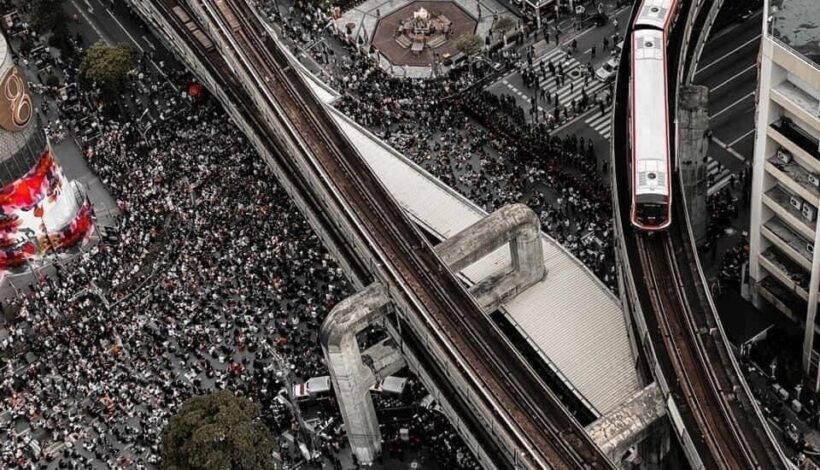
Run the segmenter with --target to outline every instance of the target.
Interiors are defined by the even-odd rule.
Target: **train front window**
[[[639,207],[639,213],[638,215],[641,220],[649,222],[657,222],[661,221],[665,219],[665,206],[658,204],[641,204]]]

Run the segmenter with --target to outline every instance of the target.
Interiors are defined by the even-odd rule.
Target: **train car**
[[[663,31],[654,29],[640,29],[633,32],[631,48],[630,113],[632,198],[631,221],[634,226],[644,231],[659,231],[667,228],[671,222],[671,181],[672,161],[670,153],[665,50],[665,36]]]
[[[677,16],[679,9],[679,0],[643,0],[640,7],[640,11],[635,20],[634,27],[635,30],[644,29],[654,29],[661,30],[668,34]]]

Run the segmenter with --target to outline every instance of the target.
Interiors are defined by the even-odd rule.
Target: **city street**
[[[611,57],[610,52],[603,50],[603,40],[606,38],[612,51],[612,36],[615,32],[615,27],[611,21],[605,26],[588,28],[578,34],[574,31],[563,31],[559,36],[559,44],[556,45],[554,28],[550,28],[548,43],[541,56],[533,58],[533,66],[539,70],[541,62],[547,65],[551,62],[556,66],[561,63],[567,79],[560,87],[555,76],[548,72],[539,78],[537,87],[526,87],[520,70],[513,71],[486,88],[494,94],[511,94],[515,96],[519,105],[528,110],[531,106],[533,96],[540,95],[540,89],[548,96],[554,96],[557,92],[559,105],[566,105],[581,96],[581,90],[585,88],[590,97],[607,89],[607,85],[591,77],[584,88],[584,76],[580,73],[583,67],[591,65],[594,71]],[[629,10],[623,7],[612,16],[618,20],[618,34],[622,39]],[[554,108],[554,104],[549,104],[539,98],[539,107],[543,110],[548,111]],[[565,52],[573,40],[577,40],[577,51],[570,55]],[[595,50],[594,58],[592,52],[593,46]]]
[[[108,44],[114,44],[127,43],[132,45],[139,54],[150,54],[152,64],[161,75],[166,76],[162,63],[176,60],[171,55],[131,12],[125,2],[96,0],[68,0],[64,5],[66,12],[78,19],[79,23],[76,27],[85,38],[98,38]]]
[[[710,123],[713,134],[713,144],[710,149],[710,155],[717,159],[724,165],[734,170],[740,168],[745,161],[751,161],[754,143],[755,94],[757,79],[757,59],[760,37],[760,11],[744,22],[733,24],[713,35],[705,46],[694,81],[696,84],[709,87],[709,105]]]

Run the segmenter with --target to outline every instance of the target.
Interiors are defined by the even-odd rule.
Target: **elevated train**
[[[633,226],[644,231],[658,231],[666,229],[671,224],[672,182],[671,176],[674,169],[670,141],[673,137],[670,131],[668,93],[666,51],[670,31],[678,13],[681,0],[642,0],[640,11],[632,25],[630,93],[631,101],[629,106],[631,154],[631,177],[632,201],[630,218]]]

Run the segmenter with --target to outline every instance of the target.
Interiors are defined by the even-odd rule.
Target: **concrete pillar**
[[[586,427],[586,431],[595,442],[612,461],[617,463],[621,461],[628,450],[646,440],[657,436],[660,428],[668,425],[667,420],[660,419],[666,415],[666,407],[663,396],[654,381],[648,386],[637,392],[628,400],[615,409]],[[660,463],[664,454],[663,448],[669,449],[669,443],[664,444],[652,441],[649,446],[639,446],[641,453],[640,458],[648,465],[643,468],[660,468]]]
[[[402,367],[400,353],[390,339],[373,346],[363,353],[358,346],[355,335],[370,324],[380,320],[391,306],[388,295],[382,284],[374,283],[336,305],[324,322],[321,331],[321,342],[351,446],[361,464],[370,464],[381,451],[381,438],[374,406],[368,392],[375,383],[377,375],[389,375]],[[511,269],[483,280],[468,289],[485,311],[493,310],[504,300],[541,280],[546,275],[540,231],[540,221],[533,211],[523,204],[515,204],[502,208],[469,227],[437,246],[435,251],[452,271],[459,272],[505,244],[509,246],[511,257]]]
[[[511,269],[483,280],[469,290],[485,310],[494,309],[506,299],[517,294],[543,278],[547,272],[544,265],[543,250],[540,234],[540,221],[535,213],[524,204],[513,204],[501,208],[438,245],[435,250],[445,264],[453,271],[457,273],[491,253],[504,244],[509,244],[511,263]]]
[[[373,371],[362,362],[362,356],[356,338],[356,334],[373,322],[381,319],[388,309],[390,303],[386,292],[380,284],[375,283],[337,304],[325,320],[320,333],[322,346],[331,376],[338,403],[344,420],[349,441],[352,449],[361,464],[370,464],[381,451],[381,437],[375,410],[368,391],[376,381]]]
[[[710,141],[708,107],[708,88],[703,86],[688,86],[680,88],[680,107],[678,115],[678,141],[677,154],[678,162],[677,166],[682,175],[683,185],[683,193],[686,198],[692,230],[697,244],[705,241],[709,218],[706,202],[708,189],[708,179],[706,159]]]

